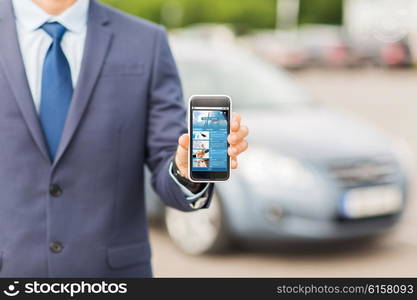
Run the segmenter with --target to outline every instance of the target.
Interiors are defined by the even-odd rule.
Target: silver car
[[[174,40],[173,47],[183,82],[186,98],[193,94],[226,94],[232,96],[234,109],[242,114],[244,121],[250,128],[250,148],[240,159],[240,167],[227,183],[216,184],[215,194],[211,208],[188,214],[167,208],[163,213],[169,234],[176,245],[186,253],[201,254],[223,250],[234,240],[250,242],[265,241],[317,241],[353,238],[371,236],[387,231],[398,221],[407,200],[407,175],[402,165],[403,155],[398,154],[396,144],[381,132],[365,122],[353,116],[323,107],[311,101],[309,96],[283,71],[267,64],[240,49],[230,45],[219,45],[205,41]],[[157,196],[148,189],[149,210],[152,215],[160,214],[163,210],[156,200]]]

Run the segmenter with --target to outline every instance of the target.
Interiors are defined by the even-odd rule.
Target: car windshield
[[[291,78],[283,72],[256,59],[249,55],[240,59],[236,59],[236,57],[217,57],[214,55],[207,59],[191,57],[177,57],[179,68],[183,83],[186,99],[195,94],[225,94],[232,97],[234,107],[241,109],[251,109],[282,108],[295,105],[303,105],[309,103],[309,99],[301,88],[297,86]]]

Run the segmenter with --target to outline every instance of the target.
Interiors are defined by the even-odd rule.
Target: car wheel
[[[229,244],[229,238],[222,204],[218,195],[214,192],[210,208],[192,212],[183,212],[170,208],[166,208],[165,220],[168,232],[170,237],[178,248],[187,254],[196,255],[211,254],[220,252],[226,250]]]

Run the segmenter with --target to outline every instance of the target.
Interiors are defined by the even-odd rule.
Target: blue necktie
[[[66,31],[66,28],[57,22],[45,23],[41,28],[54,39],[46,54],[43,67],[41,90],[40,118],[52,162],[55,159],[65,124],[73,93],[73,89],[70,66],[60,45],[62,38]]]

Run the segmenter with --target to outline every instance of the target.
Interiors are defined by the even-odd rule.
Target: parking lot
[[[412,196],[402,221],[391,233],[372,242],[364,243],[351,243],[318,249],[297,249],[298,251],[273,249],[239,250],[217,256],[195,257],[185,255],[178,251],[170,241],[163,229],[153,227],[151,235],[154,271],[156,277],[233,277],[237,276],[260,277],[324,277],[340,276],[369,277],[384,276],[382,277],[417,276],[417,198]],[[364,69],[356,70],[311,70],[294,73],[295,77],[309,90],[316,100],[324,105],[351,112],[371,122],[393,137],[406,140],[409,144],[414,154],[417,154],[417,134],[416,130],[417,120],[417,71]],[[410,170],[416,173],[415,163],[411,165]],[[411,186],[417,186],[415,175]]]

